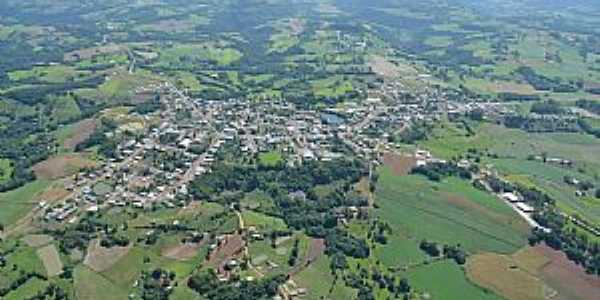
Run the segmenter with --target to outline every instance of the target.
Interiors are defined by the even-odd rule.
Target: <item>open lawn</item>
[[[281,153],[276,151],[270,151],[272,152],[261,153],[259,156],[259,160],[262,165],[269,166],[274,166],[281,162],[283,159]]]
[[[33,207],[37,205],[37,196],[41,194],[50,184],[50,181],[44,180],[36,180],[14,190],[8,192],[0,193],[0,218],[1,222],[7,226],[9,226],[27,214]]]
[[[48,66],[36,67],[30,70],[22,70],[10,72],[8,75],[11,80],[16,81],[34,79],[49,83],[62,83],[71,80],[76,79],[80,76],[83,76],[87,73],[79,71],[76,71],[73,67],[61,65],[57,65],[55,66]]]
[[[495,197],[474,188],[468,182],[453,178],[449,178],[440,183],[434,183],[423,177],[414,175],[404,176],[396,176],[387,166],[379,170],[380,174],[376,195],[376,202],[379,206],[376,214],[391,224],[394,231],[394,235],[398,234],[418,241],[425,239],[450,244],[460,244],[469,252],[491,251],[507,253],[511,253],[525,245],[529,229],[526,223],[510,208]]]
[[[242,219],[243,217],[245,227],[254,227],[260,231],[285,230],[287,229],[287,225],[285,223],[282,219],[269,216],[257,212],[249,211],[242,212]]]

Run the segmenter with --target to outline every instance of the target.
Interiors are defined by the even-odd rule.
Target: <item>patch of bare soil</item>
[[[95,131],[97,126],[97,122],[93,119],[85,119],[75,124],[74,135],[66,139],[63,143],[62,147],[70,150],[74,150],[77,145],[83,142]]]
[[[383,160],[384,164],[392,168],[394,174],[399,175],[408,175],[412,168],[416,166],[416,158],[412,155],[399,154],[388,152],[384,154]]]
[[[220,271],[220,269],[232,258],[243,251],[245,243],[241,235],[237,234],[233,235],[229,235],[219,248],[214,251],[210,256],[208,261],[208,265],[218,267]]]
[[[162,256],[182,261],[186,261],[192,259],[197,255],[199,250],[203,243],[204,242],[198,243],[186,243],[165,249],[162,253]]]
[[[63,178],[85,167],[92,167],[96,164],[80,154],[65,154],[52,157],[33,166],[33,169],[37,177],[43,179],[54,179]]]
[[[397,66],[383,57],[381,56],[373,56],[370,61],[369,64],[375,74],[385,77],[394,77],[399,75],[400,73],[398,66]]]

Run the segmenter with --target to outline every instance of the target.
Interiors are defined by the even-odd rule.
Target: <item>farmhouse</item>
[[[502,194],[502,198],[507,201],[513,203],[520,202],[521,200],[519,196],[514,193],[510,192],[506,192]]]
[[[523,212],[528,213],[533,213],[535,211],[533,207],[523,202],[519,202],[515,204],[517,208]]]

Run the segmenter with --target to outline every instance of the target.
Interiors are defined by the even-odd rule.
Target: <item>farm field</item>
[[[47,245],[37,250],[37,254],[40,259],[43,263],[46,271],[46,274],[50,277],[56,276],[63,272],[63,264],[59,256],[59,253],[54,245]]]
[[[244,221],[244,225],[250,227],[254,227],[259,230],[270,230],[268,231],[276,230],[286,230],[287,226],[283,220],[252,211],[242,211],[242,217]]]
[[[328,297],[332,299],[353,299],[357,293],[353,290],[340,284],[333,284],[333,277],[329,272],[329,258],[326,256],[322,256],[309,267],[294,276],[293,279],[296,284],[301,287],[309,287],[305,299],[315,300],[322,299],[322,297]]]
[[[38,196],[52,183],[46,180],[37,180],[22,187],[8,192],[0,193],[0,219],[3,223],[8,225],[12,224],[27,214],[31,209],[37,205]]]
[[[594,286],[599,286],[600,282],[595,278],[590,277],[573,263],[567,261],[562,254],[545,246],[537,246],[535,247],[526,247],[509,256],[489,253],[478,254],[469,259],[466,268],[467,274],[469,279],[509,299],[521,299],[525,300],[546,299],[550,297],[558,299],[594,299]],[[565,274],[571,274],[568,278]]]
[[[491,292],[485,290],[468,281],[461,268],[452,262],[448,261],[442,261],[422,266],[407,272],[407,277],[415,286],[415,288],[428,294],[433,299],[439,298],[442,299],[449,299],[482,300],[486,299],[500,300],[502,298]]]
[[[455,179],[446,179],[440,183],[433,183],[422,177],[414,175],[404,176],[395,176],[389,168],[383,167],[380,171],[380,177],[376,194],[376,202],[381,209],[377,209],[377,215],[390,223],[393,229],[416,241],[426,239],[451,244],[461,244],[467,251],[475,253],[483,251],[490,251],[506,253],[513,253],[525,244],[528,231],[528,226],[511,209],[498,199],[474,188],[469,183]]]
[[[84,266],[79,266],[74,269],[75,292],[77,299],[88,300],[92,300],[96,299],[97,295],[105,295],[106,299],[117,300],[127,298],[127,291],[114,284],[101,275],[94,272]],[[106,293],[106,291],[110,291],[110,293]]]
[[[559,207],[569,213],[574,213],[583,217],[592,222],[596,222],[600,216],[600,202],[592,198],[587,200],[585,198],[576,196],[576,192],[577,188],[569,185],[564,182],[564,176],[569,176],[587,181],[596,182],[595,175],[587,174],[583,174],[574,168],[566,168],[540,162],[514,159],[496,159],[489,161],[496,169],[510,180],[532,186],[536,186],[557,200]]]
[[[74,154],[63,154],[52,157],[33,166],[33,170],[38,178],[46,180],[52,180],[62,178],[76,173],[81,169],[95,166],[96,164],[95,160],[90,159],[83,154],[76,153]]]
[[[600,290],[600,7],[595,0],[560,1],[518,0],[295,0],[228,0],[224,1],[138,0],[75,1],[0,0],[0,191],[0,270],[0,299],[91,300],[255,300],[260,299],[337,300],[599,300]],[[506,191],[520,199],[513,205],[505,203]]]

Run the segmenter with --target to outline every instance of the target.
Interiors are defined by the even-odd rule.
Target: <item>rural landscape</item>
[[[600,5],[594,0],[156,0],[5,0],[0,1],[0,299],[13,300],[137,300],[339,300],[600,300]]]

